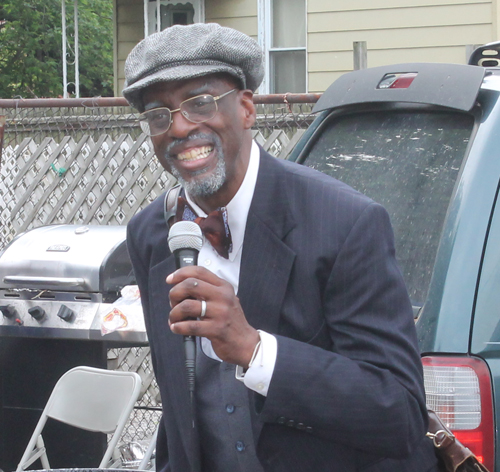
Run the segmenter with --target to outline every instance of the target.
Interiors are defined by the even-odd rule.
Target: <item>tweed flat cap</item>
[[[243,87],[255,91],[260,84],[264,75],[263,52],[259,45],[250,37],[236,30],[215,24],[196,23],[188,26],[176,25],[149,36],[136,45],[127,58],[125,65],[125,86],[122,93],[132,106],[142,109],[141,93],[144,88],[154,83],[190,79],[221,72],[230,74],[240,80]]]

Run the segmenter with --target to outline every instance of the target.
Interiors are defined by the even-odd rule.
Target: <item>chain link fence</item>
[[[123,98],[86,99],[0,100],[0,251],[18,234],[39,226],[51,224],[98,224],[125,225],[132,216],[162,194],[175,183],[174,178],[162,169],[156,158],[149,138],[142,134],[138,126],[136,113]],[[255,96],[258,116],[253,132],[254,139],[275,157],[286,158],[314,118],[311,111],[318,94],[286,95]],[[147,346],[131,348],[109,349],[108,354],[108,368],[137,371],[143,380],[142,395],[123,437],[121,443],[145,442],[153,435],[161,415],[161,402]]]

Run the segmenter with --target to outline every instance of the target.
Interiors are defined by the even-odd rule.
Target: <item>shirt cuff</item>
[[[266,397],[268,392],[274,370],[277,356],[277,341],[276,337],[262,330],[258,330],[260,338],[260,343],[249,367],[245,372],[241,366],[237,366],[235,373],[236,378],[244,383],[246,387]]]

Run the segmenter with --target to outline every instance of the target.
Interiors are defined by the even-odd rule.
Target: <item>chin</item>
[[[184,188],[190,197],[203,198],[210,197],[217,193],[224,184],[226,180],[226,174],[224,161],[218,161],[216,168],[208,175],[202,175],[194,176],[189,180],[184,179],[176,169],[172,169],[172,173]]]

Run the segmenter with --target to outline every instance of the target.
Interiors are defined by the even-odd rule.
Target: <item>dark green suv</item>
[[[500,472],[500,459],[497,428],[500,418],[500,210],[496,207],[500,177],[500,69],[500,55],[497,45],[489,45],[475,53],[475,61],[483,66],[444,64],[403,64],[356,71],[342,76],[321,97],[314,110],[320,113],[296,147],[290,159],[319,170],[347,183],[384,205],[390,213],[395,232],[397,255],[412,299],[423,360],[428,406],[437,412],[462,442],[472,449],[490,470]]]

